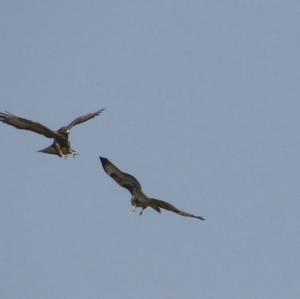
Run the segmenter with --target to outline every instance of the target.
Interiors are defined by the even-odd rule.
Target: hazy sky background
[[[300,298],[300,184],[300,38],[300,1],[177,1],[173,0],[121,1],[20,1],[2,0],[0,4],[0,111],[6,111],[41,122],[55,130],[77,116],[106,107],[101,116],[73,129],[71,135],[72,145],[81,155],[65,160],[36,152],[53,142],[44,137],[0,124],[1,147],[0,252],[0,297],[7,299],[80,299],[109,299],[196,298],[215,299]],[[105,174],[98,160],[99,155],[107,157],[123,170],[136,176],[143,185],[146,195],[170,201],[179,208],[204,216],[206,221],[183,217],[164,211],[161,215],[147,208],[142,217],[131,212],[130,194]]]

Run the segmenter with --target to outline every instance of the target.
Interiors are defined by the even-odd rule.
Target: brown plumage
[[[169,203],[165,201],[147,197],[143,192],[140,184],[137,179],[133,176],[127,173],[123,172],[112,163],[108,159],[103,157],[99,157],[102,164],[103,168],[107,174],[113,178],[119,185],[127,189],[131,193],[132,197],[131,201],[133,208],[140,207],[142,208],[140,215],[142,215],[143,210],[148,207],[152,208],[161,214],[161,208],[171,211],[178,214],[182,216],[192,217],[197,219],[204,220],[204,218],[200,216],[196,216],[178,209]]]
[[[7,112],[5,113],[0,113],[0,121],[9,125],[13,126],[18,129],[31,131],[42,135],[48,138],[54,139],[53,144],[48,147],[43,149],[38,152],[40,152],[57,155],[60,157],[65,158],[70,154],[74,156],[78,154],[71,146],[69,139],[69,135],[70,131],[74,126],[84,122],[99,115],[105,109],[100,109],[99,111],[92,113],[87,114],[76,118],[71,123],[66,126],[62,127],[56,131],[52,130],[38,122],[35,122],[12,114]]]

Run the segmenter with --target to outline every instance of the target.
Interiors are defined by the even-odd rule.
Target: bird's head
[[[133,198],[132,196],[131,201],[132,206],[135,206],[136,204],[136,200],[134,196]]]
[[[58,132],[66,138],[68,138],[70,133],[70,129],[65,128],[67,127],[63,127],[59,129]]]

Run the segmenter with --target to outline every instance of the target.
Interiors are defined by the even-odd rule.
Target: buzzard
[[[19,117],[7,112],[5,113],[0,113],[0,121],[7,124],[15,127],[18,129],[27,130],[43,135],[48,138],[53,138],[53,144],[39,151],[40,152],[49,154],[53,154],[65,159],[70,154],[74,156],[79,154],[75,150],[71,148],[69,137],[70,130],[76,125],[80,124],[93,118],[105,110],[102,107],[99,111],[80,116],[76,118],[70,123],[66,126],[62,127],[56,131],[52,130],[45,126],[37,122],[32,121],[21,117]]]
[[[197,218],[204,221],[204,218],[200,216],[196,216],[178,209],[169,203],[165,201],[147,197],[143,192],[140,184],[137,179],[133,176],[124,172],[119,169],[111,162],[107,158],[99,157],[102,164],[103,168],[107,174],[113,178],[119,185],[125,188],[130,192],[132,196],[131,203],[133,207],[134,212],[137,206],[141,208],[140,215],[142,215],[144,209],[148,207],[154,208],[153,209],[161,214],[161,208],[168,210],[183,216],[192,217]]]

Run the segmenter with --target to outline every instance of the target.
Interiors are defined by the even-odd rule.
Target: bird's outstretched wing
[[[10,113],[6,112],[7,113],[0,113],[0,121],[9,125],[13,126],[18,129],[33,131],[34,132],[46,136],[44,137],[53,138],[60,138],[61,136],[56,132],[37,122],[32,121],[21,117],[16,116]]]
[[[119,185],[125,188],[132,194],[136,191],[141,191],[141,186],[137,179],[131,175],[123,172],[119,169],[112,163],[106,158],[102,157],[99,157],[102,164],[103,168],[107,174],[113,178]]]
[[[192,214],[188,213],[178,209],[169,203],[165,201],[151,198],[150,200],[151,202],[151,206],[156,210],[159,212],[160,212],[160,208],[168,210],[178,214],[182,216],[197,218],[201,220],[205,220],[204,218],[200,216],[196,216]]]
[[[80,116],[75,119],[69,124],[68,125],[63,127],[58,130],[69,130],[76,125],[80,124],[89,120],[97,116],[104,111],[104,108],[101,109],[96,112],[92,113],[91,113],[84,115]]]

